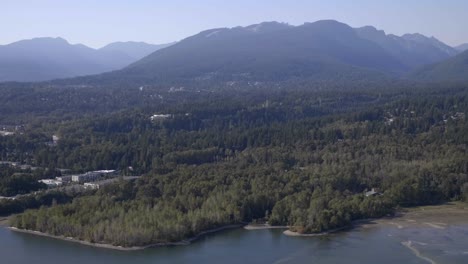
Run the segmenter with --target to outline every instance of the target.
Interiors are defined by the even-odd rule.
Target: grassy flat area
[[[0,226],[8,226],[9,224],[9,220],[11,217],[11,216],[9,217],[0,217]]]
[[[445,229],[447,226],[457,224],[468,224],[468,204],[461,202],[450,202],[442,205],[426,206],[422,206],[404,209],[394,217],[375,220],[376,223],[393,225],[399,228],[414,227],[428,227],[440,229]]]
[[[466,202],[456,201],[454,202],[450,202],[438,205],[420,206],[414,207],[404,208],[404,211],[408,212],[429,211],[434,210],[438,211],[442,210],[468,210],[468,203]]]

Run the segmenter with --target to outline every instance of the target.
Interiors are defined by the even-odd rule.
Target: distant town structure
[[[97,171],[92,171],[81,174],[73,175],[65,175],[57,177],[54,179],[44,179],[37,181],[46,184],[50,188],[54,188],[73,183],[78,184],[83,184],[87,188],[97,189],[107,181],[116,180],[116,176],[118,176],[118,172],[115,170],[99,170]],[[104,183],[98,183],[98,185],[90,184],[97,181],[101,181]]]
[[[20,133],[24,132],[24,126],[22,125],[0,125],[0,136],[11,136],[17,134],[15,133]]]
[[[66,175],[68,176],[64,176],[56,177],[56,180],[60,181],[64,183],[67,183],[72,182],[72,175]]]
[[[151,121],[156,121],[163,120],[169,118],[173,117],[172,116],[171,114],[155,114],[150,117]]]
[[[375,196],[380,195],[382,194],[378,191],[378,189],[376,188],[372,188],[371,190],[366,192],[365,195],[367,197]]]
[[[113,178],[95,182],[92,182],[84,183],[84,187],[87,189],[95,189],[93,190],[99,189],[104,186],[107,185],[111,184],[121,179],[129,181],[127,180],[134,180],[139,178],[139,176],[124,176],[126,177],[118,178]]]
[[[103,186],[108,185],[116,181],[117,179],[113,178],[115,179],[111,179],[100,181],[94,182],[84,183],[84,187],[87,189],[98,189],[102,187]]]
[[[59,187],[63,185],[63,182],[59,180],[51,179],[42,179],[44,180],[39,180],[39,182],[46,184],[48,188],[52,188]]]
[[[22,165],[15,166],[22,170],[34,170],[38,169],[38,167],[34,167],[30,165],[26,164]]]
[[[0,165],[7,166],[8,166],[19,169],[24,170],[34,170],[39,169],[39,167],[35,167],[27,164],[22,164],[19,162],[4,161],[0,161]]]
[[[100,180],[106,177],[112,177],[116,175],[116,171],[114,170],[98,170],[100,171],[95,171],[87,172],[83,174],[76,175],[72,175],[72,182],[83,183],[88,182],[92,182]]]
[[[17,198],[15,197],[8,197],[0,196],[0,200],[14,200]]]
[[[10,136],[16,134],[14,132],[4,131],[0,131],[0,136]]]
[[[170,93],[181,92],[185,91],[185,87],[172,87],[167,91]]]
[[[57,146],[60,139],[59,136],[55,135],[52,135],[52,141],[46,142],[45,144],[51,147],[53,147]]]
[[[16,162],[4,161],[0,161],[0,165],[15,167],[16,167],[20,165],[20,163]]]

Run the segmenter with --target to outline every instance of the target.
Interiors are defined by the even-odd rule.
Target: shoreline
[[[131,247],[115,246],[110,244],[98,243],[94,243],[69,237],[57,236],[37,231],[20,229],[13,227],[5,227],[14,232],[39,236],[70,242],[92,247],[99,248],[115,250],[124,251],[136,251],[143,250],[151,248],[160,247],[177,246],[181,246],[188,245],[206,235],[230,229],[238,228],[243,225],[237,224],[238,225],[232,224],[234,225],[228,225],[204,231],[195,236],[180,241],[174,242],[164,242],[156,243],[144,246],[135,246]]]
[[[274,226],[267,224],[248,224],[243,227],[246,230],[256,230],[273,229],[288,229],[291,227],[289,226]]]
[[[391,216],[386,216],[379,218],[369,218],[356,220],[352,221],[350,225],[317,233],[305,233],[301,234],[290,230],[283,231],[284,235],[295,237],[313,237],[329,235],[338,232],[361,228],[370,228],[374,226],[393,226],[399,229],[414,227],[444,229],[450,225],[463,224],[468,224],[468,204],[461,202],[450,202],[445,204],[421,206],[401,209]]]
[[[346,226],[338,228],[325,231],[317,233],[300,233],[289,230],[284,231],[283,234],[287,236],[298,237],[312,237],[323,236],[338,232],[351,228],[353,228],[353,225],[349,226]]]
[[[329,235],[333,233],[354,229],[365,228],[370,228],[380,226],[394,226],[399,229],[413,227],[418,227],[444,229],[449,225],[458,224],[468,224],[468,204],[462,203],[447,203],[447,204],[409,208],[398,211],[395,215],[378,218],[361,219],[353,221],[350,225],[318,233],[307,233],[301,234],[290,230],[286,230],[282,233],[287,236],[296,237],[315,237]],[[247,224],[243,223],[228,225],[204,231],[192,237],[176,242],[161,242],[143,246],[125,247],[108,244],[87,242],[73,238],[61,236],[56,236],[32,230],[25,230],[7,226],[10,217],[0,218],[0,227],[4,227],[12,231],[22,233],[41,236],[80,244],[93,247],[124,251],[135,251],[158,247],[177,246],[188,245],[208,234],[230,229],[241,228],[245,230],[287,229],[292,228],[289,226],[273,226],[266,224]]]

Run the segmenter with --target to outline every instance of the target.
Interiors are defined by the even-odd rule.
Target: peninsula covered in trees
[[[435,204],[447,201],[468,199],[468,180],[467,129],[468,91],[464,85],[415,85],[410,89],[404,84],[386,87],[366,87],[311,89],[297,85],[295,89],[265,88],[197,90],[191,89],[175,92],[165,92],[156,88],[145,88],[138,96],[161,94],[166,100],[154,105],[143,99],[131,109],[115,107],[114,98],[102,98],[105,107],[96,115],[75,111],[71,103],[67,109],[69,120],[50,117],[48,122],[30,122],[23,133],[0,138],[1,159],[28,160],[41,167],[91,170],[115,168],[125,172],[144,175],[139,180],[118,182],[88,194],[62,200],[15,216],[11,222],[13,227],[91,242],[128,247],[180,241],[214,228],[258,220],[265,221],[272,225],[288,225],[293,232],[316,233],[347,226],[354,220],[392,215],[398,207]],[[60,140],[56,146],[44,144],[53,135],[59,135]],[[60,97],[72,90],[52,90]],[[124,106],[134,99],[129,96],[119,101]],[[377,190],[375,195],[365,196],[372,189]],[[165,118],[150,119],[155,113]],[[72,102],[85,102],[76,97]],[[18,111],[18,118],[26,118]],[[89,93],[106,93],[102,90]]]

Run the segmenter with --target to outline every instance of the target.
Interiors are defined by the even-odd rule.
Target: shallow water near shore
[[[18,264],[29,263],[42,264],[59,263],[76,264],[80,263],[95,264],[110,263],[114,264],[125,263],[251,263],[406,263],[468,263],[468,225],[433,226],[429,225],[404,227],[396,225],[371,222],[345,232],[341,232],[320,237],[289,237],[282,234],[283,230],[274,229],[254,230],[246,230],[241,228],[208,235],[188,246],[166,247],[154,248],[133,252],[124,252],[106,249],[95,248],[68,242],[26,234],[17,233],[4,228],[0,228],[0,253],[2,257],[1,263]]]

